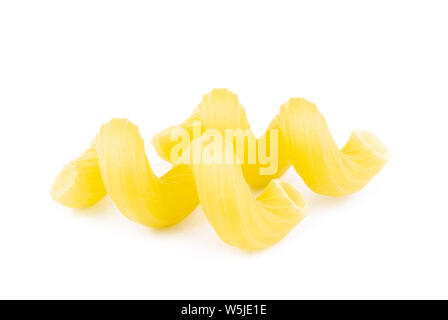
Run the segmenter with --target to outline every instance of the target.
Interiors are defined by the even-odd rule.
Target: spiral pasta
[[[189,214],[198,205],[198,198],[191,170],[186,166],[182,165],[173,167],[169,172],[160,178],[153,173],[145,153],[144,142],[140,135],[137,127],[128,120],[124,119],[112,119],[111,121],[103,125],[89,149],[80,157],[66,165],[56,179],[51,191],[53,199],[68,207],[79,208],[87,207],[97,202],[107,193],[122,213],[131,220],[150,227],[162,227],[176,224]]]
[[[231,245],[248,250],[262,249],[272,245],[284,237],[308,212],[308,207],[302,197],[292,186],[277,179],[292,164],[311,189],[322,194],[340,196],[355,192],[364,186],[384,165],[388,158],[388,152],[381,142],[373,135],[364,131],[353,132],[345,146],[339,151],[328,130],[325,120],[314,105],[304,99],[291,99],[283,105],[263,136],[257,140],[250,129],[245,112],[236,95],[225,89],[215,89],[206,96],[188,119],[180,125],[168,128],[153,138],[152,142],[162,158],[172,162],[172,153],[178,143],[172,139],[177,130],[183,130],[192,141],[181,154],[193,161],[195,149],[202,155],[211,144],[210,128],[222,134],[231,129],[244,131],[246,141],[255,140],[255,150],[266,150],[272,147],[274,132],[277,138],[278,157],[275,170],[271,172],[266,171],[266,163],[259,155],[254,162],[247,161],[250,144],[244,143],[243,158],[237,155],[229,162],[189,162],[185,164],[175,164],[169,172],[160,178],[153,173],[145,153],[143,141],[136,126],[126,119],[114,119],[103,125],[88,150],[64,167],[55,180],[51,192],[53,199],[68,207],[79,208],[91,206],[98,201],[107,193],[122,213],[131,220],[150,227],[163,227],[175,224],[182,220],[200,203],[208,220],[222,240]],[[250,187],[260,187],[268,185],[256,199],[252,194]],[[199,138],[193,139],[196,121],[201,123]]]
[[[214,89],[209,94],[205,95],[201,103],[187,120],[180,125],[171,127],[154,136],[152,142],[158,153],[164,159],[170,162],[170,151],[175,143],[170,138],[174,130],[180,128],[192,132],[192,121],[199,120],[206,131],[212,127],[221,131],[238,128],[248,131],[249,139],[255,138],[258,149],[261,140],[268,141],[272,130],[278,129],[278,168],[274,174],[260,174],[260,169],[264,167],[258,160],[255,164],[243,163],[242,168],[246,180],[252,187],[257,188],[265,186],[271,179],[281,176],[292,164],[297,172],[304,180],[308,187],[317,193],[330,196],[343,196],[356,192],[365,186],[384,166],[390,157],[386,148],[380,140],[372,134],[366,131],[353,131],[346,145],[342,149],[338,148],[328,129],[325,119],[314,104],[302,98],[292,98],[286,103],[281,106],[280,111],[270,124],[266,131],[260,139],[256,139],[250,128],[244,108],[240,104],[236,95],[226,89]],[[245,144],[245,154],[249,153],[248,144]]]

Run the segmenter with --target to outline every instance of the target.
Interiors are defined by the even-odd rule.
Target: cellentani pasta
[[[343,149],[338,148],[328,129],[325,119],[314,104],[302,98],[293,98],[283,105],[262,136],[257,140],[250,128],[245,112],[236,95],[225,89],[215,89],[206,95],[190,116],[182,123],[164,130],[153,138],[152,143],[161,157],[174,165],[167,174],[159,178],[153,172],[145,154],[144,142],[137,127],[127,119],[114,119],[104,124],[86,152],[65,166],[56,178],[51,190],[52,198],[67,207],[80,208],[91,206],[108,194],[120,211],[131,220],[147,226],[157,228],[169,226],[180,222],[200,204],[208,220],[222,240],[231,245],[247,250],[255,250],[269,247],[280,240],[308,214],[308,207],[299,192],[287,183],[280,180],[281,175],[292,165],[310,189],[317,193],[330,196],[344,196],[360,190],[383,168],[389,158],[388,150],[377,137],[367,131],[353,131]],[[258,197],[253,197],[252,189],[265,188]]]

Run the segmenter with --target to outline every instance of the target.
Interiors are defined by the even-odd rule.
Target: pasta
[[[255,250],[269,247],[280,240],[308,214],[308,206],[298,191],[278,178],[292,165],[308,186],[317,193],[333,196],[343,196],[357,191],[363,187],[378,173],[388,160],[389,154],[383,144],[372,134],[365,131],[354,131],[343,149],[338,149],[329,131],[324,118],[313,104],[302,98],[291,99],[283,105],[263,136],[256,140],[251,130],[245,112],[236,95],[225,89],[216,89],[204,96],[201,103],[182,124],[168,128],[154,137],[152,143],[161,157],[173,163],[173,168],[159,179],[153,172],[145,154],[144,143],[137,127],[127,119],[114,119],[103,125],[88,149],[78,158],[66,165],[56,178],[51,191],[52,198],[65,206],[79,208],[91,206],[108,194],[120,211],[131,220],[146,226],[158,228],[173,225],[182,220],[200,204],[208,220],[222,240],[231,245],[247,250]],[[251,188],[266,187],[258,197],[253,196]]]

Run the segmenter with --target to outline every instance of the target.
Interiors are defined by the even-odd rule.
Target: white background
[[[0,298],[289,298],[448,298],[448,214],[447,205],[448,9],[446,1],[219,1],[13,1],[0,1]],[[293,170],[282,177],[301,191],[311,207],[311,214],[281,242],[267,250],[249,254],[221,242],[199,208],[183,222],[167,230],[152,230],[133,223],[122,216],[107,197],[95,206],[85,211],[70,210],[50,200],[49,190],[53,180],[64,164],[84,151],[102,123],[113,117],[127,117],[137,124],[146,140],[149,159],[156,168],[161,161],[148,141],[159,130],[182,121],[210,89],[225,87],[238,94],[255,132],[261,135],[278,109],[289,97],[304,97],[316,103],[325,117],[338,144],[342,146],[352,129],[367,129],[378,135],[389,148],[393,158],[365,189],[350,197],[337,200],[311,193]]]

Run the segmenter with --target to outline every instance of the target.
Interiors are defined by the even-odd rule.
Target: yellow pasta
[[[254,164],[243,163],[242,170],[247,182],[254,188],[264,187],[271,179],[281,176],[289,167],[291,163],[310,189],[317,193],[332,196],[343,196],[356,192],[365,186],[383,167],[389,159],[389,154],[382,142],[371,133],[364,131],[354,131],[346,144],[342,149],[338,148],[331,135],[324,118],[315,105],[303,98],[293,98],[281,106],[280,111],[271,123],[263,136],[255,142],[259,148],[261,139],[268,141],[273,128],[278,130],[278,168],[275,173],[267,175],[260,173],[260,169],[265,166],[258,161]],[[221,130],[239,128],[248,131],[250,136],[254,139],[244,109],[239,102],[237,96],[228,90],[224,89],[214,89],[209,94],[205,95],[201,103],[184,123],[169,128],[156,135],[152,141],[154,146],[161,157],[170,162],[170,150],[176,142],[169,140],[174,131],[181,128],[192,132],[192,122],[199,119],[205,131],[211,128]],[[245,154],[249,153],[248,144],[244,144]]]
[[[100,173],[95,142],[93,142],[89,148],[78,158],[67,164],[61,171],[56,178],[51,189],[51,195],[53,199],[65,206],[73,208],[83,208],[91,206],[100,200],[107,194]]]
[[[173,132],[179,129],[186,130],[193,139],[193,125],[195,121],[199,121],[203,131],[213,129],[217,129],[225,136],[225,130],[239,129],[246,132],[246,136],[244,146],[244,153],[246,156],[242,164],[242,168],[245,179],[253,188],[260,188],[266,186],[272,179],[280,177],[289,167],[291,163],[289,157],[284,151],[287,148],[280,132],[278,134],[278,169],[275,173],[269,174],[260,174],[260,169],[267,167],[258,161],[254,163],[249,163],[247,157],[249,153],[249,140],[254,140],[256,145],[254,148],[259,149],[260,141],[265,141],[269,144],[271,133],[273,129],[278,129],[278,123],[275,118],[266,131],[260,139],[256,139],[249,125],[245,111],[239,102],[236,95],[225,89],[214,89],[208,94],[204,96],[201,104],[195,108],[191,116],[185,121],[182,124],[168,128],[153,137],[152,142],[156,150],[162,159],[171,162],[170,156],[172,148],[178,142],[172,139]]]
[[[136,126],[126,119],[114,119],[102,126],[94,144],[88,149],[89,158],[84,154],[64,168],[56,179],[51,192],[53,199],[68,207],[81,208],[91,205],[100,200],[107,192],[120,211],[131,220],[152,227],[162,227],[175,224],[187,216],[198,204],[197,194],[194,181],[190,169],[185,165],[176,166],[160,179],[154,175],[147,159],[144,148],[144,143]]]
[[[222,240],[229,244],[248,250],[262,249],[279,241],[298,223],[308,214],[308,207],[298,191],[288,184],[277,179],[271,180],[265,190],[255,199],[249,187],[245,180],[240,165],[230,164],[201,163],[191,165],[199,196],[201,206],[208,220]],[[207,132],[201,138],[193,142],[193,146],[208,140]]]
[[[364,131],[353,132],[345,146],[339,150],[330,133],[324,118],[313,104],[302,98],[292,99],[283,105],[263,136],[256,140],[249,126],[245,112],[236,95],[225,89],[216,89],[204,96],[201,103],[182,124],[168,128],[154,137],[152,142],[160,156],[174,164],[173,168],[161,178],[154,175],[145,153],[143,141],[136,126],[126,119],[114,119],[103,125],[89,148],[78,158],[66,165],[56,178],[51,191],[53,199],[68,207],[81,208],[93,205],[107,193],[121,212],[132,221],[151,227],[163,227],[175,224],[182,220],[200,203],[206,217],[222,240],[231,245],[247,250],[258,250],[272,245],[280,240],[308,214],[308,207],[299,193],[290,185],[277,179],[292,165],[310,188],[316,192],[327,195],[341,196],[355,192],[367,184],[370,179],[378,173],[388,160],[388,153],[383,144],[373,135]],[[257,198],[253,196],[251,189],[267,186]]]
[[[81,208],[91,205],[100,200],[107,192],[118,208],[125,216],[134,221],[150,227],[162,227],[175,224],[188,215],[198,205],[198,195],[202,202],[204,211],[220,237],[229,244],[248,250],[265,248],[275,243],[285,236],[308,212],[307,206],[297,191],[285,182],[274,180],[256,200],[244,180],[239,164],[204,164],[188,166],[180,165],[174,167],[160,179],[154,175],[144,152],[144,144],[136,126],[126,119],[114,119],[102,127],[96,138],[96,142],[79,158],[68,164],[57,177],[52,189],[53,199],[68,207]]]
[[[285,140],[286,150],[295,169],[310,189],[317,193],[332,196],[343,196],[356,192],[365,186],[384,166],[390,157],[386,148],[380,140],[371,133],[364,131],[353,131],[343,149],[339,150],[328,129],[325,119],[319,112],[315,105],[302,98],[291,99],[285,104],[281,106],[277,119]]]

